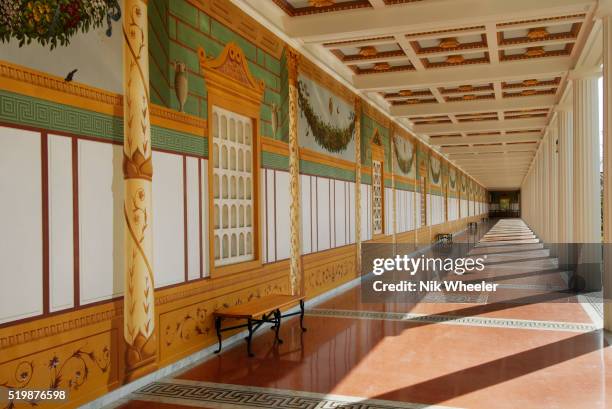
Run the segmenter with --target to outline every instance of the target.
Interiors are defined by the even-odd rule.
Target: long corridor
[[[485,224],[480,224],[480,238],[470,251],[471,256],[486,257],[486,268],[481,273],[462,276],[467,281],[485,281],[499,284],[497,292],[481,293],[475,303],[421,302],[414,304],[362,304],[359,285],[309,308],[306,317],[307,332],[301,333],[297,320],[289,321],[280,329],[284,344],[275,346],[273,333],[265,330],[254,342],[255,358],[248,358],[241,343],[174,376],[145,386],[120,405],[121,409],[198,407],[217,408],[423,408],[575,408],[606,409],[612,404],[605,399],[612,380],[606,369],[612,362],[612,355],[603,338],[598,307],[566,292],[566,281],[549,251],[521,219],[501,219],[484,234]],[[470,233],[464,232],[454,239],[459,242],[469,241]]]

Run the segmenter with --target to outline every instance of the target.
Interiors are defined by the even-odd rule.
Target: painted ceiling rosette
[[[393,139],[394,149],[396,162],[401,172],[408,176],[414,164],[415,152],[413,144],[409,141],[399,137],[395,136]]]
[[[352,110],[348,112],[340,105],[345,105],[336,100],[338,99],[331,96],[326,96],[324,92],[317,87],[313,86],[311,81],[308,85],[303,77],[298,80],[298,100],[301,117],[306,119],[310,132],[305,135],[309,137],[311,132],[317,144],[329,152],[336,153],[340,153],[346,150],[349,144],[353,140],[355,125],[355,114]]]

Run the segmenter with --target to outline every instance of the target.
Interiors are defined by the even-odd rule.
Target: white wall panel
[[[184,217],[183,161],[183,157],[178,155],[160,152],[153,152],[153,167],[154,171],[153,186],[153,218],[154,262],[155,286],[159,287],[173,284],[183,281],[185,276]]]
[[[300,175],[301,211],[301,223],[302,227],[301,232],[301,236],[302,254],[309,254],[312,250],[312,231],[311,204],[311,176],[307,175]]]
[[[40,134],[11,128],[0,127],[0,199],[0,224],[2,228],[0,234],[0,309],[0,323],[41,314],[43,310],[42,299],[42,250],[41,169]],[[19,291],[14,290],[17,282],[19,286]]]
[[[207,278],[210,274],[209,265],[209,240],[208,227],[209,223],[208,202],[208,161],[200,158],[201,168],[201,181],[202,185],[201,189],[202,199],[201,197],[202,205],[202,253],[202,276]]]
[[[200,184],[198,158],[186,157],[186,177],[187,215],[187,235],[188,257],[188,279],[195,279],[200,277],[200,250],[201,246],[200,239]]]
[[[371,185],[365,184],[361,184],[361,240],[364,241],[370,240],[372,236],[371,233],[372,216],[371,211]]]
[[[113,144],[78,140],[79,237],[80,287],[80,300],[82,305],[122,295],[124,282],[124,229],[123,196],[124,189],[122,168],[123,146]]]
[[[349,211],[349,243],[356,243],[356,238],[355,233],[356,207],[355,195],[356,185],[354,182],[349,182],[348,185]]]
[[[385,187],[384,190],[384,222],[385,220],[384,233],[387,235],[393,235],[393,189]]]
[[[331,180],[333,188],[334,200],[333,213],[334,211],[334,240],[335,238],[334,247],[342,246],[346,244],[346,229],[348,212],[346,200],[346,182],[338,180]]]
[[[422,193],[421,192],[417,192],[416,191],[415,196],[416,212],[416,222],[415,229],[417,229],[421,227],[421,197]]]
[[[48,142],[49,224],[49,293],[50,311],[53,312],[74,307],[74,267],[73,202],[72,149],[72,138],[56,135],[48,135]]]
[[[266,238],[267,242],[267,262],[272,262],[276,261],[276,226],[277,222],[276,218],[275,195],[275,174],[274,170],[266,169],[266,206],[267,234]]]
[[[289,180],[289,173],[285,171],[280,171],[276,170],[276,236],[277,260],[283,260],[289,258],[290,254],[290,228],[291,224],[290,217],[290,210],[291,200]]]
[[[330,213],[330,179],[319,177],[316,178],[317,190],[317,217],[318,219],[317,223],[318,251],[329,249],[331,245],[331,238],[330,231],[332,227]]]
[[[267,242],[268,234],[267,205],[267,184],[267,169],[260,169],[260,199],[259,208],[260,216],[259,214],[260,226],[261,226],[260,231],[261,243],[260,247],[261,257],[262,263],[267,263],[268,255],[268,244]]]

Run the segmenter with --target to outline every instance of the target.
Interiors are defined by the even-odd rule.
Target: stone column
[[[356,267],[358,274],[361,274],[361,195],[361,98],[356,96],[355,101],[355,179],[355,231],[356,253]]]
[[[558,201],[558,216],[557,223],[559,227],[559,243],[568,243],[572,241],[573,223],[573,137],[572,139],[573,129],[572,120],[573,116],[571,111],[566,107],[559,109],[557,114],[558,138],[559,142],[558,147],[559,152],[558,156],[559,160],[558,175],[559,184]]]
[[[604,270],[603,281],[604,303],[604,329],[612,332],[612,248],[612,202],[612,178],[609,176],[612,171],[612,104],[612,14],[610,13],[602,18],[603,30],[603,123],[604,128],[603,141],[603,155],[604,205],[604,211],[603,215],[604,221]]]
[[[559,242],[558,237],[558,225],[557,221],[558,217],[557,215],[558,209],[558,163],[558,146],[557,142],[558,138],[557,133],[556,123],[553,123],[553,125],[550,129],[550,143],[549,147],[550,163],[550,171],[549,173],[551,181],[549,190],[550,200],[549,215],[550,235],[549,242],[554,244]]]
[[[391,123],[389,131],[390,136],[391,154],[390,163],[391,171],[392,193],[392,239],[393,243],[396,243],[397,237],[397,218],[396,197],[395,174],[394,166],[395,156],[395,144],[393,141],[395,137],[395,129],[393,123]]]
[[[550,205],[549,201],[548,188],[550,184],[549,171],[550,167],[549,158],[549,145],[550,135],[547,131],[541,148],[542,164],[542,190],[541,188],[542,196],[542,230],[542,238],[546,244],[550,242],[549,233],[550,227],[548,221],[548,215],[550,211]]]
[[[298,99],[297,80],[298,74],[299,54],[294,50],[288,47],[287,51],[288,73],[289,131],[289,139],[288,143],[289,151],[289,159],[290,213],[290,271],[289,271],[291,291],[292,295],[304,294],[304,283],[302,271],[301,254],[301,228],[300,211],[299,166],[298,123]]]
[[[601,233],[600,170],[598,116],[598,88],[596,76],[587,76],[573,79],[573,151],[574,155],[573,180],[573,202],[574,242],[578,244],[576,257],[579,278],[584,281],[585,288],[589,290],[597,290],[600,286],[599,263],[600,253],[595,249],[593,243],[601,243]],[[577,286],[582,289],[582,282]],[[581,245],[591,243],[587,246]]]
[[[123,27],[124,117],[124,154],[123,158],[124,192],[125,276],[124,309],[125,379],[126,383],[157,369],[157,345],[155,332],[153,252],[152,211],[152,160],[149,105],[149,73],[147,22],[147,2],[143,0],[126,0]]]

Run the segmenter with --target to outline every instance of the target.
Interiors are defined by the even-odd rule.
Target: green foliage
[[[304,84],[300,81],[298,85],[298,100],[302,115],[306,118],[307,122],[311,129],[317,143],[329,151],[335,153],[340,152],[347,148],[348,143],[352,140],[355,126],[355,115],[352,111],[350,118],[350,123],[346,128],[341,128],[334,125],[323,122],[320,118],[314,111],[308,100],[309,95]]]
[[[117,21],[121,15],[118,0],[1,0],[0,5],[0,41],[8,42],[13,38],[18,41],[20,47],[35,41],[44,46],[50,45],[51,50],[58,45],[65,46],[69,44],[72,37],[80,31],[84,33],[93,28],[100,27],[106,21],[108,27],[106,32],[109,37],[112,33],[111,20]]]

